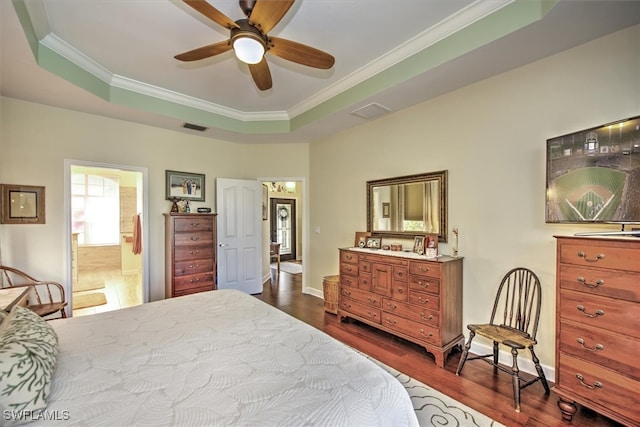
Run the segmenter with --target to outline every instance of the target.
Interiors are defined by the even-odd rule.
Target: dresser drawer
[[[410,289],[414,290],[423,291],[433,294],[438,295],[440,292],[440,283],[438,279],[434,278],[425,277],[421,276],[412,275],[410,276],[409,285]]]
[[[213,260],[210,258],[204,258],[204,259],[188,261],[183,261],[174,263],[174,276],[182,276],[192,274],[205,273],[209,273],[213,271]]]
[[[359,281],[358,277],[342,274],[340,274],[340,282],[341,286],[343,286],[353,288],[358,288],[358,285]]]
[[[563,320],[560,327],[559,342],[559,350],[563,352],[626,374],[640,380],[640,342],[636,339],[607,330],[591,327],[581,324]]]
[[[597,268],[590,268],[567,265],[560,265],[559,272],[559,281],[561,289],[566,289],[631,301],[640,302],[640,275],[633,273],[627,273],[614,270],[605,270]]]
[[[404,302],[408,302],[408,285],[406,282],[394,281],[392,288],[392,298],[397,301]]]
[[[208,245],[204,246],[191,246],[175,247],[174,252],[174,261],[183,261],[199,259],[205,258],[209,258],[214,259],[215,255],[215,250],[213,245]]]
[[[213,237],[212,233],[208,232],[186,232],[182,233],[175,233],[174,238],[175,246],[196,245],[202,245],[209,244],[213,245]]]
[[[370,292],[361,291],[357,289],[346,288],[342,288],[340,292],[340,296],[341,298],[345,297],[366,305],[371,307],[380,308],[382,305],[382,297],[379,296]]]
[[[640,256],[637,255],[640,247],[632,248],[628,244],[615,241],[611,241],[592,239],[587,241],[570,240],[559,245],[558,261],[562,264],[568,264],[591,267],[606,268],[629,271],[640,272]]]
[[[192,290],[196,288],[201,288],[206,287],[212,289],[214,288],[214,284],[213,273],[209,272],[209,273],[196,274],[184,276],[176,277],[174,279],[174,291],[175,293],[187,291]]]
[[[343,263],[347,263],[356,264],[360,261],[359,260],[358,254],[354,253],[355,252],[344,251],[340,251],[340,262]]]
[[[640,303],[621,302],[620,300],[591,295],[580,292],[560,290],[559,314],[562,319],[572,320],[586,326],[600,328],[613,331],[638,338],[640,335]]]
[[[213,218],[194,217],[192,218],[175,218],[174,228],[175,232],[205,231],[211,232],[213,229]]]
[[[417,306],[423,308],[435,311],[439,311],[440,304],[440,300],[438,296],[433,295],[422,292],[418,292],[410,290],[409,293],[409,303]]]
[[[424,308],[416,309],[416,307],[412,305],[391,300],[384,298],[382,308],[384,312],[394,314],[410,320],[418,322],[437,328],[439,324],[439,313],[436,311],[432,311]]]
[[[419,322],[409,320],[396,315],[385,312],[382,315],[382,325],[390,329],[409,336],[413,338],[430,344],[438,345],[441,343],[439,329]]]
[[[637,408],[640,404],[640,396],[638,392],[640,385],[638,381],[596,364],[584,361],[561,352],[559,356],[559,371],[556,385],[564,391],[568,391],[574,395],[586,399],[612,411],[634,420],[640,422],[640,412]]]
[[[369,291],[373,290],[372,289],[371,280],[371,275],[367,274],[363,274],[361,273],[358,278],[358,283],[357,287],[362,290]]]
[[[392,273],[394,282],[395,281],[402,281],[406,282],[408,278],[408,268],[405,266],[393,266]]]
[[[340,265],[340,274],[343,275],[358,276],[359,270],[359,268],[357,264],[342,263]]]
[[[417,275],[433,277],[439,278],[441,274],[441,267],[439,263],[435,262],[426,262],[414,261],[412,260],[409,264],[409,273],[413,275]]]
[[[362,273],[369,274],[371,273],[371,262],[362,260],[358,264],[359,271],[362,275]]]
[[[343,298],[341,295],[340,299],[339,304],[340,309],[346,311],[355,316],[362,319],[379,324],[381,323],[380,320],[381,310],[357,302],[349,298]]]

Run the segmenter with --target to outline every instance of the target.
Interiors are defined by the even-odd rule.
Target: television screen
[[[546,215],[546,223],[640,223],[640,116],[553,138],[547,140]]]

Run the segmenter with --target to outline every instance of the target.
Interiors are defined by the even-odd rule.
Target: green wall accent
[[[530,24],[540,19],[557,4],[557,0],[519,0],[478,21],[425,49],[326,101],[289,120],[272,120],[244,121],[219,114],[114,86],[85,70],[49,48],[38,40],[25,4],[25,0],[13,0],[13,4],[35,58],[39,66],[51,72],[107,101],[205,126],[219,128],[241,133],[287,133],[311,123],[427,71]]]

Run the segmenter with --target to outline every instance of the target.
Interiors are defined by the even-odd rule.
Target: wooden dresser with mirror
[[[445,256],[431,259],[413,253],[355,248],[340,249],[340,279],[339,284],[338,319],[352,318],[422,346],[430,353],[434,355],[437,366],[444,367],[449,352],[457,346],[462,346],[464,342],[462,331],[462,259]]]

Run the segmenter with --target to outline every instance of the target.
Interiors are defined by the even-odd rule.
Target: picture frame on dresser
[[[414,239],[413,252],[418,254],[419,255],[424,255],[425,251],[425,236],[416,236]]]
[[[372,237],[370,236],[366,238],[366,248],[371,249],[380,249],[381,247],[381,238],[379,237]]]
[[[174,198],[187,199],[191,201],[205,201],[205,175],[196,173],[175,171],[171,170],[165,170],[166,192],[166,200],[170,200]]]
[[[0,224],[45,224],[45,186],[16,185],[0,184],[1,202]]]

